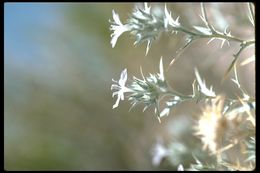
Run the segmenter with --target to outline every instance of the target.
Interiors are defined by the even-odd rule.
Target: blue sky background
[[[60,12],[59,11],[63,6],[59,5],[45,3],[44,4],[38,3],[5,3],[4,6],[5,13],[4,18],[4,46],[5,55],[11,55],[12,59],[12,63],[18,64],[24,67],[33,67],[30,65],[35,65],[38,63],[39,59],[35,57],[41,49],[40,43],[36,41],[37,39],[45,28],[49,28],[57,26],[62,19],[59,17]],[[5,57],[5,62],[8,63],[9,59]]]
[[[149,160],[136,161],[135,157],[126,156],[122,153],[129,153],[125,142],[132,146],[133,137],[126,139],[121,137],[129,134],[131,128],[119,130],[122,126],[121,121],[126,121],[128,125],[132,124],[129,116],[121,116],[126,111],[114,113],[112,109],[115,99],[111,97],[111,90],[112,78],[118,79],[121,71],[128,64],[123,62],[125,57],[116,51],[127,53],[122,49],[112,49],[110,43],[109,19],[112,13],[112,6],[86,3],[79,4],[43,3],[4,3],[4,50],[5,112],[5,142],[5,170],[47,170],[51,169],[84,170],[125,169],[135,162],[142,167],[149,167]],[[132,57],[132,52],[127,54]]]

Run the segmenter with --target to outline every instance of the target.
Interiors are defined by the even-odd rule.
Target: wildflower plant
[[[180,22],[181,16],[173,18],[166,5],[159,11],[153,11],[151,6],[144,2],[143,8],[136,6],[125,23],[121,22],[119,15],[113,9],[112,14],[113,20],[110,20],[111,39],[111,45],[114,48],[120,36],[124,33],[128,32],[135,37],[134,45],[148,42],[145,53],[146,57],[154,40],[163,32],[177,33],[182,32],[187,36],[186,43],[176,52],[178,53],[192,43],[199,39],[208,38],[208,44],[215,40],[221,40],[221,49],[225,43],[229,46],[231,41],[239,44],[239,50],[234,53],[232,62],[226,70],[222,81],[226,80],[232,70],[235,77],[230,79],[238,89],[240,93],[235,93],[237,98],[229,98],[213,90],[213,86],[208,86],[206,81],[201,76],[197,68],[194,69],[195,78],[192,84],[192,92],[189,94],[183,94],[171,87],[165,76],[165,67],[162,56],[159,63],[159,72],[147,75],[149,76],[144,75],[140,67],[140,71],[142,78],[140,79],[134,76],[128,80],[127,68],[123,70],[118,81],[113,80],[114,84],[110,87],[113,92],[112,96],[118,96],[113,109],[118,107],[120,101],[126,98],[131,102],[131,108],[140,103],[144,105],[143,112],[149,107],[153,107],[155,115],[160,123],[162,117],[169,115],[173,108],[177,105],[187,101],[202,102],[201,113],[193,126],[194,136],[201,140],[202,150],[207,152],[208,155],[215,158],[215,162],[211,163],[199,159],[193,154],[193,161],[188,169],[184,167],[182,161],[176,161],[176,169],[181,171],[184,170],[252,170],[255,166],[255,98],[249,95],[243,86],[241,85],[237,71],[238,66],[237,61],[241,53],[247,48],[255,44],[255,40],[245,40],[238,38],[230,32],[227,25],[223,31],[216,29],[210,21],[207,15],[206,4],[200,3],[201,11],[200,17],[204,26],[193,26],[191,29],[185,26]],[[158,144],[153,153],[156,153],[153,159],[154,164],[158,166],[163,157],[173,157],[177,153],[171,147],[176,146],[172,144],[168,147]],[[242,159],[235,162],[227,157],[230,150],[238,145],[243,146],[244,151],[240,153]],[[253,27],[255,26],[254,7],[253,3],[248,3],[248,18]],[[255,55],[243,61],[239,66],[243,66],[254,61]],[[169,65],[172,65],[176,58],[174,58]],[[167,96],[167,100],[163,99]]]

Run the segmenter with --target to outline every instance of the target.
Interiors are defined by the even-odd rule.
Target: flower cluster
[[[133,101],[132,102],[132,105],[136,105],[138,102],[142,102],[146,105],[144,109],[144,110],[150,106],[151,105],[156,105],[160,95],[166,93],[168,90],[168,86],[166,81],[165,80],[163,70],[163,63],[161,58],[160,63],[160,73],[156,74],[150,74],[150,76],[146,77],[142,74],[143,79],[142,80],[135,77],[133,77],[133,81],[131,85],[131,89],[134,91],[130,96],[129,100]]]
[[[179,18],[178,16],[175,21],[171,16],[171,12],[168,12],[168,11],[165,5],[165,9],[164,14],[160,12],[153,12],[146,2],[143,9],[141,8],[136,7],[133,12],[127,20],[126,24],[122,24],[117,13],[114,12],[114,9],[112,12],[114,21],[110,21],[112,24],[110,28],[113,32],[111,41],[112,47],[114,47],[116,43],[119,36],[125,32],[128,31],[133,35],[135,36],[135,40],[134,45],[140,43],[147,41],[146,56],[152,43],[159,35],[162,31],[167,31],[171,28],[174,31],[173,29],[180,27]]]
[[[113,81],[117,84],[112,84],[111,89],[111,90],[115,90],[117,91],[113,92],[113,98],[116,94],[118,96],[117,100],[113,107],[114,108],[118,107],[119,103],[120,100],[124,100],[124,93],[130,93],[127,97],[132,103],[132,107],[139,103],[144,103],[145,105],[144,110],[148,108],[149,106],[154,105],[155,107],[155,112],[158,113],[158,118],[160,118],[159,113],[158,101],[160,96],[168,91],[168,85],[166,81],[164,75],[163,64],[162,57],[160,61],[159,70],[160,72],[156,74],[150,74],[150,76],[146,77],[145,78],[143,74],[141,69],[141,72],[143,79],[139,79],[133,75],[133,79],[132,83],[126,86],[127,76],[127,71],[125,68],[121,73],[121,74],[120,78],[118,82],[114,80]]]
[[[117,84],[112,84],[111,86],[111,90],[118,90],[114,92],[113,92],[112,96],[113,98],[116,94],[117,96],[117,100],[115,104],[113,105],[113,109],[117,107],[118,107],[119,103],[120,100],[124,100],[124,93],[129,92],[133,91],[132,90],[126,87],[125,84],[127,80],[127,69],[124,69],[121,73],[121,74],[120,78],[118,82],[113,79],[111,80]]]
[[[205,149],[208,147],[211,153],[216,153],[219,148],[221,141],[220,141],[222,137],[223,133],[226,129],[227,123],[227,119],[222,113],[223,109],[224,99],[220,96],[219,95],[216,99],[212,100],[212,104],[210,105],[206,105],[206,106],[203,110],[202,114],[199,119],[198,123],[195,127],[196,132],[195,134],[199,136],[201,139],[203,144],[203,149]]]

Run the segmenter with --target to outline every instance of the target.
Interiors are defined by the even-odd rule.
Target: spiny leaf
[[[233,56],[235,57],[229,66],[224,75],[221,81],[222,84],[226,79],[230,72],[233,68],[238,58],[238,56]]]

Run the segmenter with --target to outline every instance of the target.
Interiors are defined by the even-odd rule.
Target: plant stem
[[[241,43],[246,42],[248,45],[256,43],[255,42],[254,40],[248,41],[243,40],[235,37],[226,35],[223,33],[221,33],[217,31],[216,32],[211,34],[211,35],[202,34],[191,31],[188,29],[182,26],[174,28],[174,30],[182,32],[190,35],[195,38],[197,37],[198,38],[221,38],[231,41],[233,41]]]

